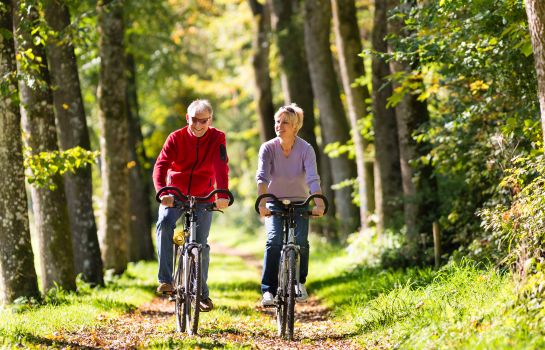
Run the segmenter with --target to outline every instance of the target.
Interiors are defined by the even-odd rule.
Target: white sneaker
[[[274,296],[269,292],[265,292],[263,295],[261,303],[262,303],[262,306],[267,307],[274,306]]]
[[[296,297],[296,301],[301,303],[305,303],[306,302],[308,298],[308,294],[306,290],[305,285],[301,283],[300,282],[297,286]]]

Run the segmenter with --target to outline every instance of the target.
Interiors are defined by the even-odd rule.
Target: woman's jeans
[[[264,257],[264,265],[261,286],[262,293],[270,292],[275,296],[278,286],[278,274],[280,258],[283,241],[283,236],[284,218],[277,216],[265,217],[265,226],[267,235],[267,239]],[[309,218],[297,215],[296,220],[295,236],[296,244],[300,246],[300,283],[305,283],[308,272],[309,250],[308,234],[309,224]],[[271,203],[267,203],[267,207],[271,210],[282,210],[280,205]],[[302,213],[308,211],[308,208],[300,208],[296,209],[296,213]]]
[[[173,259],[173,236],[177,221],[183,213],[182,209],[160,205],[159,209],[158,220],[156,227],[157,239],[157,249],[159,265],[158,279],[160,283],[172,283]],[[196,241],[202,245],[202,271],[203,289],[202,293],[204,298],[209,298],[209,292],[207,283],[209,260],[210,260],[209,253],[210,248],[207,242],[211,225],[212,212],[203,209],[211,204],[207,203],[197,203],[197,212],[196,210],[197,220]]]

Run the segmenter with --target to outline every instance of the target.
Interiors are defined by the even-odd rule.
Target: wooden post
[[[434,250],[435,262],[435,266],[437,269],[440,265],[441,255],[441,250],[440,231],[438,222],[433,222],[433,226],[432,224],[433,230]]]

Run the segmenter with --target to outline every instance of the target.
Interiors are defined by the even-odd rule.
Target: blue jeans
[[[166,207],[161,204],[159,208],[158,221],[156,226],[157,240],[157,249],[159,266],[158,279],[159,283],[171,283],[173,270],[173,236],[177,221],[184,212],[178,208]],[[209,292],[207,284],[208,270],[210,256],[209,254],[210,248],[207,242],[211,225],[212,216],[212,212],[202,209],[210,204],[206,203],[197,203],[197,220],[196,241],[203,245],[202,254],[202,272],[203,288],[202,293],[204,298],[209,298]]]
[[[261,288],[262,293],[270,292],[275,296],[278,286],[278,272],[283,240],[283,232],[284,218],[275,216],[265,218],[265,227],[267,235],[267,239],[264,257],[264,265],[262,277]],[[297,216],[296,221],[295,236],[296,244],[300,246],[300,283],[305,283],[308,272],[309,252],[308,232],[309,226],[309,221],[308,217]],[[270,210],[281,210],[281,206],[273,203],[268,203],[267,206]],[[308,208],[301,208],[296,210],[297,213],[308,211]]]

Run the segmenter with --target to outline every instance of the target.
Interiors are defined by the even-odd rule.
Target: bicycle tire
[[[277,335],[282,338],[285,336],[287,313],[286,301],[287,279],[287,269],[285,256],[282,254],[281,260],[279,266],[279,270],[278,279],[279,287],[277,291],[277,305],[276,309],[277,327]]]
[[[288,267],[287,275],[288,279],[287,283],[287,287],[286,314],[287,314],[286,337],[287,340],[293,340],[294,333],[295,313],[295,304],[296,298],[295,294],[296,272],[296,252],[293,250],[289,250],[287,259]]]
[[[174,295],[175,299],[175,307],[176,329],[179,332],[185,332],[185,323],[183,319],[182,307],[184,300],[183,275],[183,248],[176,246],[176,256],[175,260],[176,264],[174,265],[175,269],[174,276],[173,280],[175,289]]]
[[[186,296],[184,304],[184,314],[188,335],[196,335],[198,330],[199,315],[200,311],[199,307],[202,291],[201,255],[197,248],[193,248],[191,252],[188,252],[188,257],[189,261],[188,268],[188,279],[185,284],[186,290]]]

